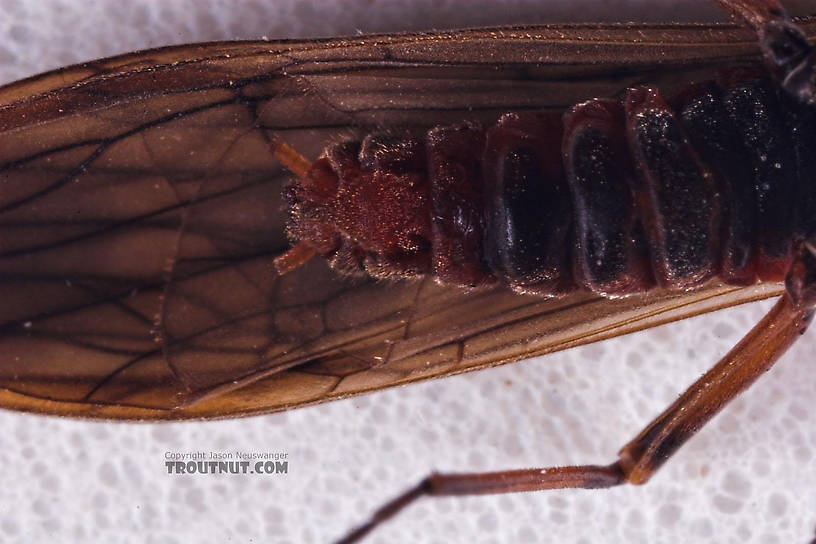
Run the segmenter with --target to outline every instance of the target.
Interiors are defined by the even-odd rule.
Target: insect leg
[[[312,247],[304,243],[298,243],[286,252],[274,259],[274,266],[278,275],[283,275],[300,266],[312,258],[316,253]]]
[[[816,308],[816,246],[804,243],[786,278],[786,292],[772,309],[737,345],[666,410],[646,427],[640,434],[621,449],[618,460],[607,466],[591,465],[528,469],[487,473],[433,474],[374,513],[371,519],[339,542],[345,544],[356,542],[376,527],[422,496],[465,495],[490,494],[570,488],[606,488],[626,483],[643,484],[692,436],[726,405],[766,372],[807,328]]]
[[[288,144],[278,139],[273,139],[270,143],[271,152],[284,166],[304,182],[312,171],[313,163]],[[312,258],[316,253],[315,249],[306,243],[300,242],[285,253],[275,258],[274,263],[275,269],[278,275],[283,275],[300,266]]]
[[[275,138],[270,145],[273,156],[281,162],[281,164],[297,176],[301,178],[306,177],[312,165],[310,161],[304,157],[288,144]]]
[[[718,0],[732,15],[737,21],[746,23],[756,30],[765,64],[780,82],[784,90],[802,102],[811,104],[816,103],[816,56],[804,33],[792,20],[777,0]]]

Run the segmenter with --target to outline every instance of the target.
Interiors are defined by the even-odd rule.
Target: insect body
[[[488,130],[474,124],[433,128],[423,139],[367,138],[360,145],[348,142],[330,147],[305,177],[289,187],[290,236],[311,245],[337,269],[380,277],[430,274],[443,283],[473,287],[500,282],[520,293],[558,297],[579,288],[605,295],[623,295],[657,286],[669,289],[690,289],[718,276],[724,283],[740,285],[784,279],[795,243],[807,238],[812,231],[814,190],[810,180],[812,150],[816,148],[812,112],[781,93],[766,79],[751,79],[722,88],[698,86],[696,94],[685,92],[675,112],[653,88],[630,89],[623,101],[593,100],[570,108],[563,128],[559,114],[507,114]]]
[[[754,34],[732,27],[551,27],[317,42],[206,45],[199,49],[168,49],[112,59],[5,87],[1,95],[0,287],[7,302],[0,310],[0,405],[8,408],[100,418],[163,419],[230,416],[285,409],[415,380],[461,372],[599,339],[704,311],[781,292],[775,281],[790,269],[786,298],[737,351],[707,376],[715,391],[698,384],[683,397],[682,410],[671,409],[631,442],[614,465],[429,478],[402,499],[401,505],[422,494],[469,493],[642,482],[706,419],[728,389],[741,390],[780,354],[809,321],[811,264],[806,244],[809,191],[799,186],[811,147],[799,110],[809,99],[801,50],[765,47],[775,69],[758,76]],[[327,141],[363,142],[332,147],[282,192],[286,173],[269,150],[270,142],[285,142],[307,157],[317,157]],[[307,246],[287,254],[291,263],[303,263],[311,245],[336,264],[333,270],[318,258],[277,277],[271,263],[287,250],[282,211],[290,205],[289,232]],[[363,136],[402,126],[432,131],[420,142]],[[434,86],[421,105],[411,101],[413,86]],[[491,62],[460,52],[459,43],[479,48]],[[328,206],[342,188],[359,197]],[[720,69],[746,66],[750,74],[733,77]],[[773,138],[783,127],[798,129],[781,143]],[[336,270],[366,272],[375,278],[338,275]],[[545,173],[549,186],[527,184]],[[752,289],[734,289],[757,279],[766,280]],[[634,294],[611,301],[594,295]],[[780,114],[778,103],[798,102]]]
[[[485,148],[469,147],[475,166],[505,164],[501,149],[542,132],[538,120],[554,125],[548,168],[563,171],[561,114],[576,104],[653,84],[669,100],[690,81],[710,82],[729,68],[749,66],[757,73],[755,35],[732,27],[638,27],[637,42],[626,27],[580,27],[500,31],[467,31],[449,36],[386,36],[362,42],[215,44],[193,54],[186,48],[163,50],[96,63],[93,78],[84,66],[5,87],[2,96],[0,166],[4,189],[0,196],[0,288],[13,303],[0,308],[0,349],[13,355],[0,369],[4,406],[93,417],[156,418],[211,417],[279,410],[393,385],[504,363],[780,292],[773,281],[740,290],[712,281],[691,290],[644,289],[613,301],[574,287],[581,279],[561,265],[562,247],[545,273],[559,272],[573,292],[557,299],[515,293],[490,269],[483,234],[456,234],[487,219],[485,204],[455,194],[456,186],[425,201],[439,210],[415,215],[414,236],[404,236],[401,259],[428,245],[428,222],[451,247],[435,249],[458,263],[414,280],[384,282],[339,274],[317,258],[285,276],[275,276],[273,262],[289,249],[285,193],[297,198],[297,183],[270,150],[270,142],[285,142],[305,157],[318,157],[329,141],[361,141],[379,127],[403,127],[417,134],[434,128],[439,166],[454,166],[454,127],[481,126],[499,152],[486,157]],[[361,242],[392,243],[394,213],[356,229]],[[451,56],[450,46],[459,39],[490,53],[489,78],[481,61]],[[341,147],[332,152],[346,170],[370,174],[376,169]],[[608,131],[625,150],[615,154],[635,166],[625,129]],[[435,87],[418,106],[410,89],[417,85]],[[626,213],[637,240],[643,213]],[[571,249],[577,240],[566,221],[561,232]],[[353,202],[371,212],[378,199],[369,197]],[[573,207],[573,193],[560,191],[564,208]],[[423,180],[429,170],[424,164],[410,167]],[[477,216],[466,220],[467,210],[443,210],[466,204]],[[446,274],[449,283],[437,286],[433,277]],[[475,291],[455,286],[487,283]],[[413,271],[431,265],[417,258]],[[546,60],[528,56],[533,46]],[[395,145],[382,140],[378,153]],[[599,126],[582,120],[573,127]],[[333,243],[325,232],[317,238]]]

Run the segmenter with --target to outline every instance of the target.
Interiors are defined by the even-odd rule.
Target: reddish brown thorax
[[[318,254],[330,259],[332,266],[346,273],[355,272],[377,276],[425,274],[430,271],[431,212],[424,147],[417,140],[405,139],[389,142],[387,138],[369,136],[361,143],[346,142],[329,147],[303,178],[294,180],[286,192],[290,212],[288,236],[311,245]]]

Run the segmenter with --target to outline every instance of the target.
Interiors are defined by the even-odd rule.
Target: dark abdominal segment
[[[785,119],[786,115],[777,89],[767,80],[753,80],[738,84],[724,93],[724,103],[749,151],[744,160],[751,165],[756,202],[756,229],[757,272],[761,280],[778,281],[784,278],[791,260],[795,213],[796,172],[792,136]]]
[[[499,280],[520,292],[548,296],[562,295],[574,288],[569,260],[572,247],[572,201],[564,176],[560,152],[562,125],[559,117],[545,114],[506,114],[488,133],[482,166],[486,189],[485,209],[485,256],[491,271]]]
[[[468,286],[475,286],[495,282],[495,278],[484,265],[484,184],[481,172],[481,151],[484,147],[485,131],[481,126],[469,124],[459,126],[435,128],[428,133],[427,143],[432,202],[432,273],[440,282]]]
[[[634,201],[632,183],[633,172],[624,135],[624,111],[619,102],[610,100],[592,100],[572,107],[564,117],[563,159],[565,172],[573,198],[575,218],[575,236],[573,270],[576,282],[585,289],[608,295],[621,295],[647,290],[654,282],[648,261],[648,252]]]
[[[722,278],[726,283],[750,285],[756,281],[755,259],[756,219],[756,206],[755,187],[752,163],[745,158],[749,156],[749,149],[716,90],[710,90],[686,103],[680,114],[685,130],[701,158],[707,163],[716,179],[719,192],[721,245],[720,272]]]
[[[635,177],[635,191],[639,214],[644,224],[649,244],[652,266],[658,286],[669,288],[686,289],[704,282],[718,272],[719,229],[717,193],[712,177],[701,164],[672,112],[655,90],[646,88],[630,89],[625,100],[627,138],[637,173]]]

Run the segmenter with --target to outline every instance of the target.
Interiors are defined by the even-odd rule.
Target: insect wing
[[[756,51],[751,33],[728,26],[649,26],[539,27],[306,42],[248,42],[167,48],[100,61],[29,79],[0,89],[0,381],[1,407],[88,417],[131,418],[221,417],[278,410],[427,378],[462,372],[585,343],[776,293],[779,286],[736,290],[715,286],[685,294],[654,293],[620,300],[605,300],[578,293],[557,302],[516,295],[502,289],[468,291],[421,281],[379,282],[338,277],[320,260],[277,278],[270,262],[287,247],[281,189],[290,175],[268,152],[269,141],[278,137],[313,159],[328,143],[380,130],[421,132],[431,126],[470,119],[490,122],[506,110],[559,109],[594,96],[613,96],[627,86],[647,81],[670,87],[738,61],[753,62]]]

